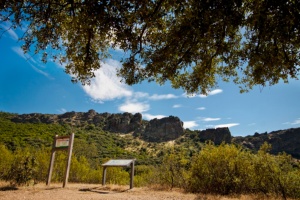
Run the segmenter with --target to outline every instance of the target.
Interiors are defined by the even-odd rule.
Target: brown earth
[[[0,182],[0,199],[3,200],[125,200],[129,199],[132,200],[235,200],[242,199],[240,200],[264,199],[270,199],[270,197],[263,197],[244,195],[233,197],[217,196],[185,193],[177,189],[171,191],[154,188],[137,188],[129,189],[129,187],[123,186],[110,185],[106,186],[102,186],[98,184],[79,184],[69,183],[66,188],[62,188],[62,184],[55,183],[48,186],[44,184],[38,184],[34,186],[20,187],[12,187],[7,183]]]

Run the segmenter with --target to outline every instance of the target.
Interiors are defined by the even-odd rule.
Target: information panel
[[[74,133],[73,133],[69,136],[61,136],[55,135],[53,143],[50,161],[50,166],[49,164],[47,183],[45,183],[49,186],[50,185],[53,168],[55,157],[56,150],[57,151],[64,151],[64,150],[68,151],[67,166],[66,164],[65,176],[63,184],[63,187],[65,187],[68,181],[69,174],[71,161],[72,149],[73,149]]]
[[[106,162],[107,163],[102,164],[103,168],[102,185],[105,185],[106,179],[106,173],[107,167],[131,167],[130,180],[130,189],[134,188],[133,187],[134,171],[134,167],[135,159],[113,159]]]
[[[69,145],[70,138],[69,137],[67,138],[62,138],[56,139],[55,146],[57,148],[67,148]]]
[[[103,166],[109,166],[113,167],[114,166],[118,166],[122,167],[123,166],[125,167],[129,166],[133,161],[134,163],[134,159],[113,159],[111,160],[110,160],[102,165]]]

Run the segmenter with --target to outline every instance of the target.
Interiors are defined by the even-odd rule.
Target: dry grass
[[[260,195],[237,195],[225,196],[205,194],[194,194],[186,193],[182,190],[176,188],[171,191],[167,188],[158,185],[154,185],[150,187],[138,188],[129,189],[129,186],[111,185],[103,186],[99,184],[85,184],[69,183],[66,188],[62,188],[62,183],[54,183],[49,186],[41,183],[34,186],[11,187],[7,182],[0,182],[0,200],[19,200],[23,199],[38,200],[42,199],[45,200],[53,200],[57,199],[64,200],[100,199],[109,200],[141,199],[148,200],[163,200],[167,199],[178,200],[277,200],[278,198]]]

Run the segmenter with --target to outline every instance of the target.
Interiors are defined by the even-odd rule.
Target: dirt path
[[[34,186],[13,188],[6,185],[2,183],[2,187],[0,184],[0,199],[3,200],[69,200],[123,200],[127,199],[138,200],[143,199],[148,200],[159,200],[172,199],[176,200],[187,199],[197,199],[197,195],[193,194],[185,194],[181,192],[177,191],[157,191],[152,189],[146,188],[134,188],[130,190],[128,188],[130,187],[120,186],[110,186],[102,187],[101,185],[83,184],[75,184],[69,183],[66,188],[62,188],[62,184],[52,184],[48,187],[43,184],[39,184]]]
[[[247,196],[242,195],[238,197],[213,196],[209,195],[190,194],[177,190],[170,191],[147,188],[134,188],[129,191],[129,186],[123,186],[109,185],[104,187],[98,184],[79,184],[69,183],[66,188],[62,188],[62,183],[58,184],[52,184],[48,187],[44,184],[39,184],[34,186],[22,187],[15,188],[11,187],[6,183],[0,182],[0,200],[253,200],[263,200],[268,199],[267,197]]]

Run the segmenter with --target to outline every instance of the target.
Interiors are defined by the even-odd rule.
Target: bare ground
[[[249,196],[245,196],[243,195],[235,197],[217,196],[197,194],[193,194],[185,193],[177,189],[171,191],[165,190],[160,190],[157,188],[137,188],[129,189],[129,186],[118,186],[114,185],[102,186],[98,184],[79,184],[69,183],[66,188],[62,188],[62,184],[55,183],[48,186],[44,184],[39,184],[34,186],[22,187],[12,187],[7,183],[0,182],[0,200],[123,200],[127,199],[134,200],[216,200],[235,200],[242,199],[240,200],[265,199],[270,199],[265,197]]]

